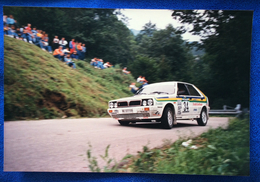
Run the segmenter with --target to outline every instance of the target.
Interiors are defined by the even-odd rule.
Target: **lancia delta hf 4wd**
[[[131,121],[132,123],[139,122],[161,122],[162,127],[169,129],[178,123],[176,120],[193,119],[197,120],[198,125],[203,126],[207,124],[209,116],[209,110],[210,110],[208,98],[196,87],[192,84],[187,83],[183,82],[171,81],[173,82],[165,82],[150,84],[145,86],[136,92],[135,96],[113,100],[109,101],[108,106],[109,104],[108,112],[111,117],[117,119],[121,125],[128,125]]]

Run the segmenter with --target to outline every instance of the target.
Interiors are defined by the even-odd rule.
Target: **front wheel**
[[[165,109],[163,113],[163,117],[162,115],[161,121],[162,127],[166,129],[170,129],[172,128],[174,123],[176,119],[175,116],[175,112],[174,114],[172,108],[168,107],[166,108]]]
[[[199,126],[206,126],[208,119],[207,112],[206,114],[206,109],[204,109],[201,111],[200,118],[197,119],[197,122]]]
[[[130,122],[128,121],[123,121],[119,120],[117,121],[121,124],[119,125],[125,126],[129,125]]]

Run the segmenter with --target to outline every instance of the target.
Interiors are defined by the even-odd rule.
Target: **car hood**
[[[142,99],[157,98],[155,99],[162,98],[169,98],[173,96],[174,95],[162,94],[152,94],[148,95],[135,95],[131,97],[127,97],[113,100],[110,101],[123,101],[138,100]]]

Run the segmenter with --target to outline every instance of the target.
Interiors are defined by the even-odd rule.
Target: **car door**
[[[186,83],[187,90],[188,88],[189,96],[188,95],[189,100],[190,114],[195,115],[201,114],[200,113],[202,106],[201,99],[205,98],[197,91],[197,90],[193,85],[187,84]]]
[[[183,83],[178,83],[178,86],[177,97],[182,99],[178,102],[178,109],[177,116],[180,115],[183,117],[187,117],[191,114],[189,98],[190,98],[190,95],[186,85]]]

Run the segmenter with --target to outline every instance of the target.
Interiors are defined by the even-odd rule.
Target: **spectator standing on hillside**
[[[60,59],[58,60],[63,60],[64,56],[63,51],[62,53],[62,48],[64,47],[60,46],[57,50],[56,48],[55,51],[54,50],[53,55],[54,57]]]
[[[69,43],[70,53],[72,54],[75,50],[75,44],[76,46],[75,41],[75,39],[72,39]]]
[[[137,91],[139,89],[136,87],[134,81],[130,86],[129,84],[129,88],[134,95]]]
[[[125,68],[121,71],[125,74],[127,74],[125,75],[132,73],[129,71],[127,71],[127,67],[123,67]]]
[[[58,48],[59,46],[59,41],[58,36],[55,36],[53,40],[53,48],[54,50]]]
[[[45,35],[42,40],[43,47],[46,51],[47,49],[49,53],[52,53],[52,50],[51,45],[50,47],[48,42],[49,42],[48,34],[45,34]]]
[[[82,47],[82,60],[86,59],[85,58],[86,50],[85,44],[83,44]]]
[[[59,41],[59,45],[63,47],[63,49],[65,49],[67,44],[68,44],[64,37]]]
[[[82,45],[81,44],[83,43],[79,42],[76,48],[79,60],[80,59],[82,59]]]

